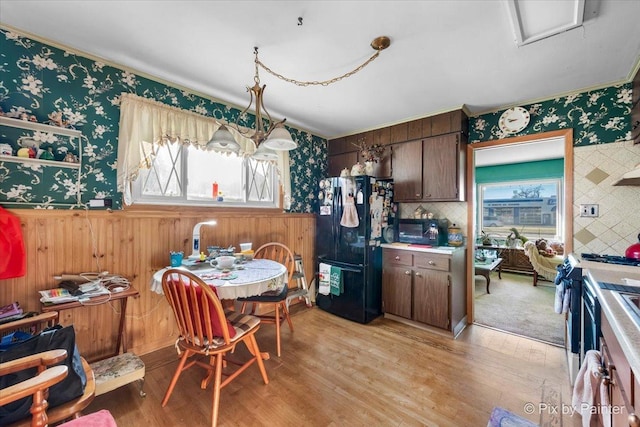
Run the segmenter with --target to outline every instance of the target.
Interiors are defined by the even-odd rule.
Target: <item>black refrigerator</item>
[[[393,240],[393,221],[396,209],[393,203],[393,185],[391,180],[381,180],[368,176],[334,177],[322,179],[319,183],[319,203],[316,214],[316,277],[320,278],[322,268],[326,270],[327,266],[338,267],[342,277],[342,289],[339,294],[327,293],[326,285],[323,290],[320,279],[316,281],[316,303],[319,308],[341,317],[361,323],[367,323],[382,314],[381,307],[381,266],[382,260],[380,242]]]

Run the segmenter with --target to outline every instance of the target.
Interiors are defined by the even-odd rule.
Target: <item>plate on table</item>
[[[215,272],[213,273],[208,273],[199,275],[200,278],[204,280],[232,280],[238,278],[237,274],[229,272]]]

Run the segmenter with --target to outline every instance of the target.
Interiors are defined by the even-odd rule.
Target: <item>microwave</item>
[[[448,241],[448,221],[445,219],[398,219],[396,222],[396,236],[398,241],[404,243],[421,244],[435,246],[446,246]]]

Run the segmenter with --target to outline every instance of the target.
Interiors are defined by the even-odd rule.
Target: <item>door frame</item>
[[[563,192],[564,214],[563,218],[564,238],[564,254],[570,253],[573,249],[573,188],[574,162],[573,143],[573,128],[509,138],[467,144],[467,182],[466,195],[468,203],[467,216],[467,238],[468,254],[466,262],[467,272],[467,320],[469,325],[475,320],[474,305],[475,281],[474,260],[476,228],[477,194],[477,187],[475,179],[475,150],[486,148],[492,148],[500,146],[516,145],[522,143],[529,143],[544,139],[559,138],[564,138],[564,165]]]

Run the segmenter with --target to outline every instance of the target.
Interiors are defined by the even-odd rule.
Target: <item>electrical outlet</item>
[[[597,204],[581,204],[580,207],[580,216],[583,217],[598,217],[599,215],[599,205]]]
[[[92,208],[111,208],[112,206],[112,199],[108,198],[104,198],[106,199],[93,199],[89,200],[89,207]]]

